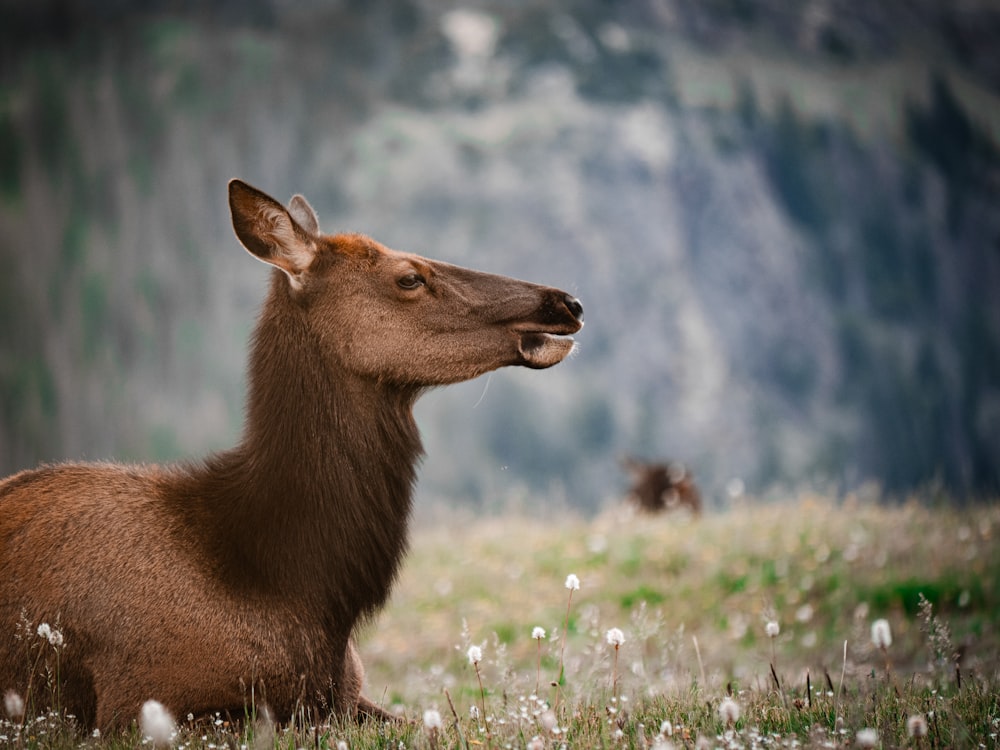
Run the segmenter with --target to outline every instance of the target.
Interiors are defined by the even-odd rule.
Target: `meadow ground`
[[[595,519],[552,513],[479,518],[469,512],[437,513],[416,523],[411,550],[390,604],[360,638],[369,697],[410,720],[398,725],[356,727],[306,720],[292,729],[225,720],[183,723],[171,743],[177,747],[607,748],[626,747],[999,747],[1000,718],[1000,503],[961,508],[911,503],[893,505],[805,496],[780,502],[748,503],[696,519],[684,514],[644,517],[610,511]],[[146,743],[139,730],[118,738],[80,735],[62,718],[48,715],[20,724],[0,721],[0,747],[121,747]],[[880,648],[873,640],[873,624],[885,619],[892,639]],[[579,589],[566,588],[570,574],[579,579]]]

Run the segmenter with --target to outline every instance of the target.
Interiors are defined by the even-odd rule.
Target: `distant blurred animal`
[[[630,457],[624,457],[621,463],[626,472],[632,477],[633,483],[625,499],[642,512],[658,513],[680,507],[686,507],[696,516],[701,514],[701,502],[700,493],[689,470],[683,464],[676,462],[661,463],[644,461]]]

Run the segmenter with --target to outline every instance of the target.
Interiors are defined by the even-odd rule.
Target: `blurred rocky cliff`
[[[448,3],[442,0],[189,2],[17,2],[1,1],[0,66],[0,472],[66,458],[168,460],[229,446],[240,434],[246,342],[266,285],[267,271],[243,252],[229,229],[225,182],[236,175],[283,199],[302,191],[316,207],[326,231],[361,230],[398,249],[568,288],[583,300],[588,320],[575,358],[546,373],[508,370],[426,396],[417,409],[428,452],[419,492],[451,502],[488,505],[544,493],[589,510],[622,492],[621,454],[678,459],[692,466],[710,506],[726,501],[726,489],[822,484],[845,490],[873,480],[895,495],[932,487],[974,498],[1000,489],[1000,55],[1000,10],[992,3],[700,0]]]

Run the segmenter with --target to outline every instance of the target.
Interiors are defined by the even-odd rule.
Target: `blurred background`
[[[545,373],[511,369],[426,395],[416,408],[427,452],[418,501],[481,508],[551,503],[593,512],[619,499],[627,487],[621,456],[684,461],[692,468],[709,507],[806,486],[840,493],[874,487],[886,497],[945,496],[957,502],[998,496],[1000,477],[1000,6],[986,0],[808,0],[579,0],[575,2],[400,0],[45,1],[0,0],[0,474],[68,458],[167,461],[227,447],[240,437],[247,341],[267,285],[268,271],[243,252],[230,229],[225,182],[236,175],[284,201],[299,191],[314,203],[326,231],[361,231],[396,249],[566,288],[582,298],[587,318],[576,357]]]

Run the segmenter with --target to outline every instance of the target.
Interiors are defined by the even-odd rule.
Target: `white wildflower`
[[[147,700],[141,708],[140,727],[143,734],[151,740],[154,745],[168,745],[176,733],[176,729],[173,718],[162,704],[154,700]]]
[[[873,748],[877,746],[878,742],[878,733],[876,729],[868,728],[860,729],[856,734],[856,741],[858,745],[863,748]]]
[[[542,727],[547,731],[552,732],[558,729],[557,717],[553,710],[545,710],[538,719]]]
[[[4,709],[8,717],[13,720],[19,719],[23,716],[24,710],[24,701],[17,692],[10,690],[4,694]]]
[[[42,622],[38,627],[37,632],[38,636],[48,641],[53,647],[58,648],[62,647],[64,640],[61,631],[53,628],[47,623]]]
[[[622,630],[618,628],[611,628],[606,633],[606,642],[611,645],[617,648],[623,644],[625,639]]]
[[[467,655],[470,664],[477,665],[482,659],[482,648],[476,645],[472,645],[468,648]]]
[[[892,637],[889,622],[885,619],[877,619],[872,623],[871,630],[871,636],[873,644],[878,648],[883,649],[887,649],[892,643]]]
[[[766,635],[770,638],[775,638],[779,635],[780,631],[780,624],[776,621],[772,620],[767,622],[765,627],[765,631]]]
[[[428,730],[436,730],[442,728],[442,718],[440,712],[434,709],[429,709],[424,711],[423,718],[424,727]]]
[[[349,745],[345,740],[341,739],[342,740],[338,740],[336,746],[337,750],[349,750]]]
[[[726,697],[721,702],[718,709],[720,719],[726,724],[734,724],[740,719],[740,706],[732,697]]]
[[[478,706],[474,705],[470,705],[469,713],[471,719],[476,720],[479,718],[480,712]]]
[[[916,714],[908,717],[906,725],[908,736],[918,738],[926,736],[928,732],[928,725],[925,717],[921,714]]]
[[[580,586],[580,580],[576,575],[571,573],[567,577],[565,583],[566,588],[572,591],[579,590]]]
[[[661,735],[668,736],[673,736],[673,729],[672,724],[669,720],[665,720],[661,723],[659,732]]]
[[[531,637],[536,640],[543,640],[546,636],[546,631],[541,626],[537,626],[533,628]]]

